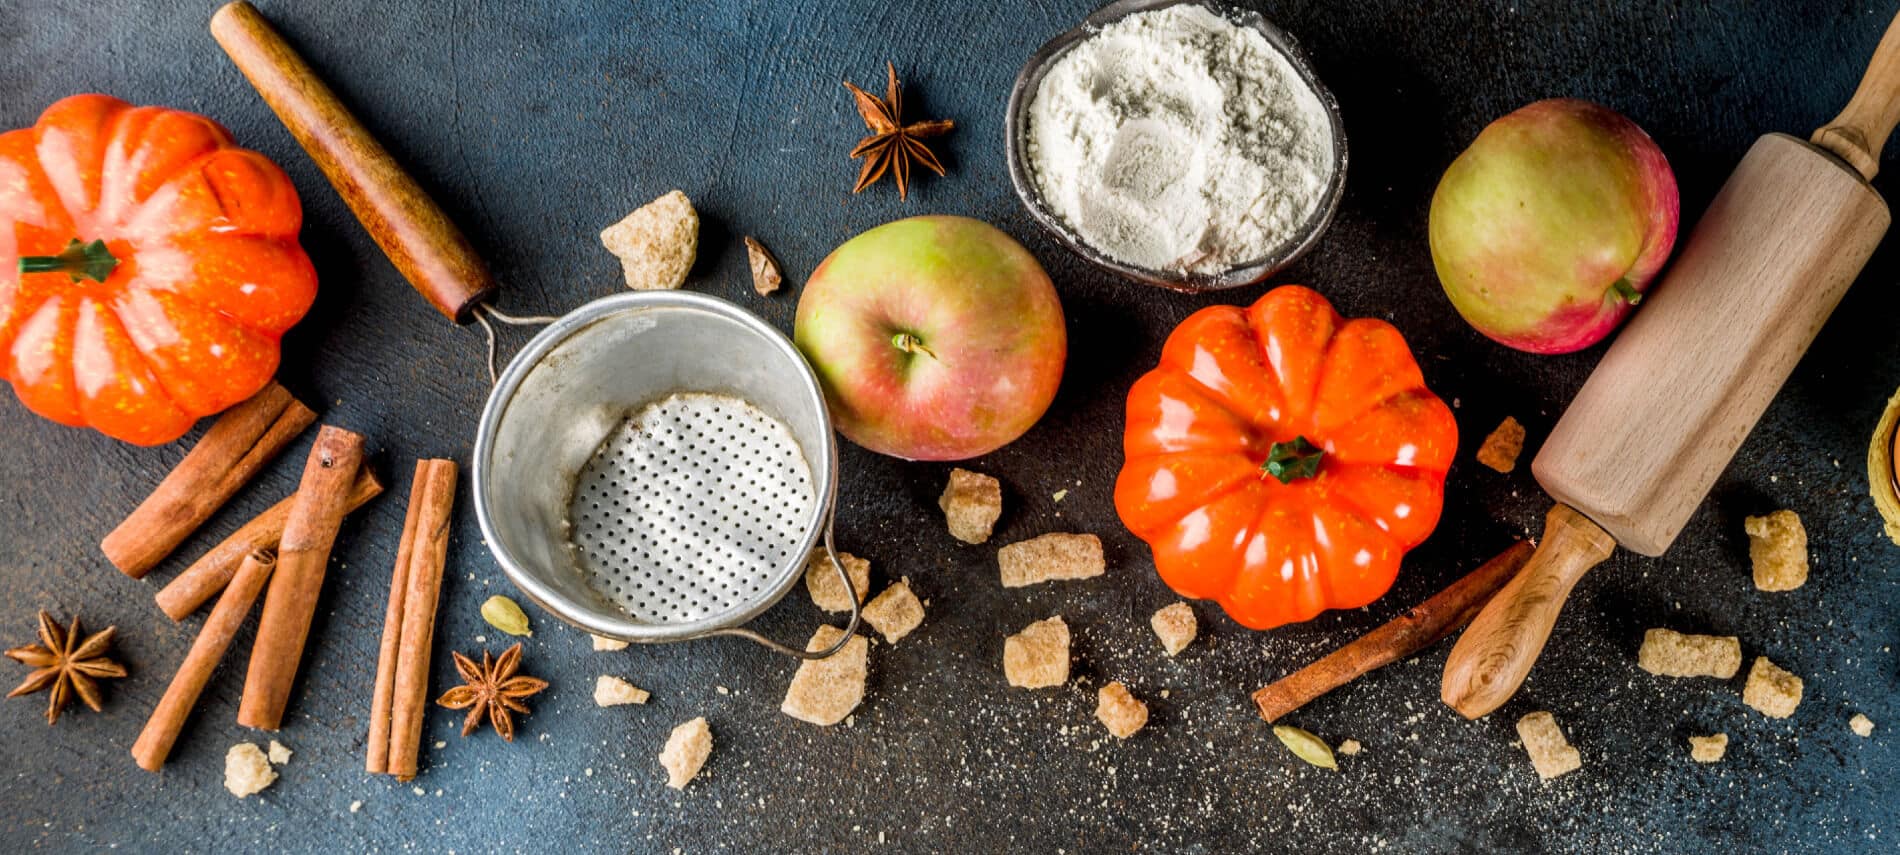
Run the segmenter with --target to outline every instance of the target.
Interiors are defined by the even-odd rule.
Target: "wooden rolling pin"
[[[475,307],[489,299],[496,288],[488,270],[459,229],[348,110],[335,95],[250,3],[238,0],[219,8],[211,18],[210,32],[317,165],[402,275],[440,312],[458,324],[471,321]]]
[[[1668,273],[1607,352],[1533,461],[1533,474],[1559,504],[1548,515],[1544,538],[1526,567],[1476,616],[1447,659],[1441,691],[1443,701],[1468,718],[1483,716],[1504,703],[1526,677],[1547,639],[1563,602],[1582,574],[1611,555],[1617,543],[1647,556],[1661,555],[1670,546],[1878,244],[1891,221],[1887,206],[1870,184],[1881,149],[1900,116],[1900,21],[1898,16],[1887,30],[1858,89],[1844,111],[1805,142],[1784,134],[1765,135],[1754,144],[1710,205]]]

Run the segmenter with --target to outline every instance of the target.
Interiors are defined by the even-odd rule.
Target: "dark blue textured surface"
[[[0,849],[222,850],[931,851],[1890,851],[1900,830],[1897,549],[1879,534],[1861,471],[1866,435],[1900,376],[1895,250],[1882,250],[1673,551],[1658,561],[1620,554],[1582,583],[1528,687],[1494,717],[1465,723],[1435,700],[1444,647],[1344,689],[1292,717],[1315,734],[1366,744],[1336,775],[1300,765],[1255,717],[1245,694],[1413,604],[1540,521],[1546,502],[1525,470],[1506,478],[1470,463],[1469,449],[1507,413],[1528,424],[1535,447],[1599,354],[1531,358],[1493,346],[1461,324],[1436,287],[1424,241],[1426,201],[1442,167],[1490,118],[1540,96],[1588,96],[1624,111],[1652,133],[1677,167],[1690,222],[1755,135],[1815,128],[1842,105],[1893,10],[1889,2],[1713,3],[1260,3],[1263,12],[1301,40],[1344,108],[1354,159],[1346,200],[1328,238],[1281,280],[1311,282],[1348,313],[1389,317],[1408,335],[1436,389],[1456,401],[1465,440],[1444,523],[1381,603],[1270,634],[1249,633],[1202,607],[1203,639],[1174,661],[1161,656],[1146,615],[1172,599],[1110,507],[1124,393],[1176,322],[1203,304],[1251,301],[1263,288],[1192,299],[1106,278],[1037,234],[1009,191],[1002,160],[1002,102],[1023,57],[1089,12],[1089,0],[986,4],[911,2],[261,2],[263,9],[464,226],[503,281],[505,310],[552,314],[621,286],[595,232],[668,188],[685,189],[704,216],[700,264],[688,287],[733,299],[789,330],[798,285],[829,249],[862,229],[913,212],[961,213],[997,222],[1043,259],[1066,302],[1073,354],[1057,405],[1028,437],[976,463],[1008,485],[998,543],[1061,528],[1103,533],[1113,567],[1106,579],[1002,591],[989,547],[961,547],[943,531],[934,501],[947,469],[845,450],[840,544],[873,560],[874,586],[905,575],[931,604],[924,628],[895,648],[875,646],[871,689],[853,724],[823,731],[776,712],[792,664],[741,642],[720,640],[596,655],[582,636],[537,613],[527,669],[552,681],[514,743],[458,737],[459,715],[431,713],[418,791],[361,771],[368,687],[412,458],[466,454],[486,386],[479,335],[444,324],[399,278],[204,31],[212,2],[10,2],[0,7],[0,126],[22,127],[55,98],[86,89],[205,112],[286,166],[306,199],[305,241],[324,279],[316,309],[290,337],[283,378],[335,422],[369,433],[394,490],[347,522],[285,731],[296,756],[264,796],[237,802],[219,787],[224,748],[252,735],[232,723],[242,669],[222,669],[163,775],[141,773],[125,753],[196,629],[167,622],[149,600],[156,583],[292,486],[307,437],[145,583],[120,577],[94,545],[186,449],[139,450],[41,421],[0,397],[0,643],[24,643],[35,607],[118,625],[131,677],[112,686],[105,714],[76,710],[48,731],[33,700],[0,702]],[[838,79],[876,83],[886,59],[897,61],[912,113],[959,122],[939,148],[951,177],[923,179],[905,204],[885,185],[853,198],[845,152],[861,129]],[[1808,681],[1796,716],[1771,722],[1740,704],[1740,681],[1659,681],[1633,667],[1644,627],[1732,633]],[[449,684],[448,649],[501,648],[476,606],[506,585],[479,541],[465,491],[457,515],[434,690]],[[1816,571],[1799,592],[1762,595],[1749,585],[1741,517],[1787,505],[1807,519]],[[1036,694],[1004,687],[1001,636],[1056,611],[1075,628],[1078,684]],[[1541,786],[1515,744],[1511,722],[1530,709],[1553,709],[1586,760],[1585,770]],[[705,714],[719,743],[705,775],[682,794],[667,790],[654,757],[672,725]],[[1096,685],[1124,680],[1154,708],[1149,729],[1124,744],[1107,739],[1091,716]],[[768,299],[750,293],[741,235],[758,234],[783,260],[794,289]],[[616,673],[655,693],[649,706],[597,710],[589,697],[597,673]],[[800,638],[818,615],[797,590],[762,625]],[[1685,736],[1728,731],[1729,758],[1708,768],[1688,762]],[[1846,730],[1856,710],[1881,725],[1869,741]]]

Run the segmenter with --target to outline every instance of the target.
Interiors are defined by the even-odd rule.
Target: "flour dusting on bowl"
[[[1318,213],[1333,181],[1334,159],[1332,119],[1320,96],[1258,28],[1236,24],[1200,5],[1181,4],[1133,14],[1109,24],[1055,58],[1036,90],[1029,109],[1026,145],[1029,169],[1043,202],[1085,243],[1118,262],[1148,269],[1217,274],[1266,257],[1298,234]]]

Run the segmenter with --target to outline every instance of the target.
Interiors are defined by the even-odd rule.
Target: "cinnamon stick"
[[[277,558],[273,550],[261,549],[248,554],[209,616],[171,682],[130,750],[137,765],[154,773],[161,769],[204,688],[276,566]]]
[[[1470,621],[1489,599],[1525,565],[1535,548],[1528,541],[1521,541],[1417,606],[1327,656],[1255,692],[1252,696],[1263,719],[1270,723],[1358,677],[1427,648]]]
[[[239,725],[273,731],[280,726],[321,591],[329,557],[357,471],[361,468],[364,451],[364,437],[344,429],[327,425],[321,429],[311,451],[287,519],[279,548],[278,568],[266,592],[237,717]]]
[[[418,518],[425,503],[427,460],[419,460],[414,474],[403,528],[390,585],[373,689],[366,762],[366,770],[374,775],[388,772],[389,737],[395,678],[411,559],[413,553]]]
[[[294,492],[245,524],[167,583],[154,597],[158,605],[173,621],[182,621],[219,593],[232,578],[246,555],[260,548],[277,549],[295,496]],[[371,468],[365,467],[358,472],[347,502],[346,515],[382,493],[384,487]]]
[[[106,557],[126,575],[140,579],[180,544],[293,439],[315,421],[316,415],[274,380],[255,395],[223,413],[187,455],[125,520],[103,539],[100,546]]]
[[[408,565],[397,569],[391,592],[391,610],[398,613],[395,644],[390,644],[387,621],[383,650],[393,655],[379,663],[377,682],[380,700],[388,669],[387,725],[381,728],[386,741],[382,770],[405,782],[415,777],[428,696],[428,672],[432,654],[434,626],[445,564],[457,475],[457,465],[451,460],[419,460],[411,496],[411,524],[406,524],[398,559]],[[373,708],[370,757],[371,771],[376,771],[378,723],[382,719]],[[400,595],[395,587],[399,580],[403,586]]]

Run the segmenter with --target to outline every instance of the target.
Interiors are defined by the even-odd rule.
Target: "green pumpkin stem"
[[[1325,451],[1299,435],[1294,441],[1275,443],[1270,447],[1268,457],[1260,468],[1266,474],[1275,478],[1285,485],[1297,480],[1316,476]]]
[[[64,272],[75,282],[87,277],[101,283],[105,282],[120,262],[110,251],[103,240],[95,240],[89,243],[83,243],[75,237],[58,255],[46,256],[23,256],[18,259],[19,273]]]

